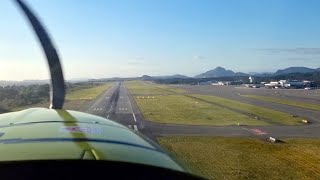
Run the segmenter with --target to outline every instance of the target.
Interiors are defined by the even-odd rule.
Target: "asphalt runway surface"
[[[186,89],[190,93],[214,95],[230,99],[255,105],[265,107],[290,113],[300,116],[306,117],[314,123],[300,126],[286,126],[282,125],[264,126],[227,126],[223,127],[213,126],[181,125],[155,123],[150,121],[144,120],[142,115],[132,96],[130,95],[124,82],[117,82],[114,86],[97,97],[92,103],[90,107],[86,112],[106,118],[120,123],[134,130],[144,134],[150,138],[156,140],[155,138],[161,136],[190,135],[197,135],[201,136],[205,135],[212,136],[241,136],[265,138],[272,136],[273,137],[320,137],[320,112],[309,110],[273,103],[255,100],[239,96],[239,93],[243,93],[248,92],[245,88],[243,91],[240,87],[240,92],[237,88],[231,87],[219,87],[219,89],[213,89],[217,87],[195,86],[180,86],[180,88]],[[304,96],[299,95],[299,98]],[[270,91],[271,94],[275,92]]]
[[[137,118],[135,115],[135,110],[137,110],[137,108],[133,108],[125,85],[121,82],[117,82],[114,86],[109,89],[96,98],[96,100],[92,103],[90,107],[86,112],[92,114],[100,116],[120,123],[124,125],[137,131],[138,131],[138,127]]]

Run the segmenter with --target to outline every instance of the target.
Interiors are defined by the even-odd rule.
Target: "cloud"
[[[255,49],[258,51],[269,53],[292,53],[296,54],[311,55],[320,55],[320,48],[312,48],[300,47],[298,48],[267,48]]]
[[[201,60],[205,59],[205,57],[201,55],[195,55],[194,54],[193,59],[200,60]]]

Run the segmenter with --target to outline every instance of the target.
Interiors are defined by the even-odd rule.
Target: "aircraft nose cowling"
[[[135,163],[160,167],[171,169],[178,171],[184,171],[184,169],[167,155],[164,151],[141,135],[118,123],[96,116],[84,113],[73,111],[57,110],[42,108],[34,108],[17,112],[4,114],[0,115],[0,141],[0,161],[40,160],[82,159],[87,160],[102,160],[124,162]]]

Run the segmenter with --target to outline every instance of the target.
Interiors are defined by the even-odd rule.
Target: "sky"
[[[133,77],[145,75],[162,75],[183,74],[191,77],[219,66],[238,72],[271,72],[292,66],[301,66],[313,68],[320,68],[320,25],[319,21],[320,13],[320,1],[315,0],[181,0],[47,0],[24,0],[34,11],[46,28],[55,44],[62,62],[66,79],[88,78]],[[12,0],[0,0],[0,80],[49,79],[49,73],[43,51],[28,22]]]

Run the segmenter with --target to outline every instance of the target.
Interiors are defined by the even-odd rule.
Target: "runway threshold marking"
[[[104,96],[110,92],[112,91],[110,90],[112,90],[116,87],[114,86],[111,88],[110,88],[107,90],[105,92],[102,96]],[[103,100],[101,98],[97,100],[91,107],[91,108],[96,106],[98,102],[99,103],[101,103],[99,102]]]

